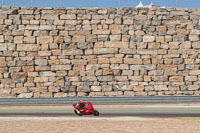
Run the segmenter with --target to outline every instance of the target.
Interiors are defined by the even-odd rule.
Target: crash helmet
[[[81,101],[79,102],[82,107],[84,104],[83,100],[79,100]]]

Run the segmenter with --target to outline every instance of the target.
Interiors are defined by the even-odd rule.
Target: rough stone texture
[[[57,97],[86,96],[147,96],[182,95],[200,95],[200,58],[200,32],[198,22],[200,18],[196,13],[200,9],[167,9],[163,10],[157,9],[147,9],[125,8],[116,9],[112,8],[102,8],[88,9],[68,8],[59,10],[56,8],[50,8],[6,7],[6,10],[0,7],[1,14],[0,23],[0,97],[20,98]]]

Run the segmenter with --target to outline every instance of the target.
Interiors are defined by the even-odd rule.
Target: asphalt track
[[[157,118],[155,117],[162,118],[173,118],[184,117],[200,119],[200,106],[168,106],[164,107],[160,106],[152,106],[154,107],[148,106],[150,107],[144,107],[124,108],[100,108],[96,109],[100,112],[100,116],[98,117],[142,117]],[[73,111],[73,108],[64,108],[62,109],[18,109],[14,110],[4,109],[0,109],[0,117],[48,117],[76,117],[76,116]],[[85,117],[90,117],[93,115],[88,115]]]
[[[0,109],[0,117],[19,117],[23,116],[30,117],[75,117],[73,110],[71,107],[72,104],[75,103],[81,99],[85,101],[89,101],[96,105],[116,105],[120,107],[116,108],[97,108],[100,113],[100,117],[162,117],[182,117],[195,118],[200,119],[200,96],[174,96],[156,97],[152,97],[148,96],[142,97],[94,97],[78,97],[56,98],[48,98],[20,99],[10,98],[12,99],[0,98],[0,106],[36,106],[40,105],[41,106],[45,106],[50,105],[48,106],[60,105],[64,106],[66,105],[70,105],[70,108],[56,109],[4,109]],[[194,103],[199,105],[195,106],[173,106],[163,107],[159,105],[166,104],[179,104],[181,103],[188,104]],[[145,105],[143,104],[150,105],[145,107],[123,108],[118,104],[125,105]],[[155,107],[155,106],[151,107],[152,104],[156,104],[160,106]]]

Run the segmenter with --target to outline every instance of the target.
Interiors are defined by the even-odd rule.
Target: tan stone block
[[[40,56],[50,56],[51,55],[51,51],[39,51],[38,54]]]
[[[34,19],[34,15],[30,14],[32,15],[21,15],[21,19],[24,20],[33,20]]]
[[[93,53],[93,49],[86,49],[85,51],[85,55],[92,55]]]
[[[30,24],[33,25],[39,25],[39,20],[30,20]]]
[[[91,92],[100,92],[102,90],[101,87],[102,86],[91,86]]]
[[[0,25],[3,25],[4,23],[4,19],[1,18],[0,21]]]
[[[24,37],[24,43],[29,44],[33,44],[37,41],[35,41],[35,37],[31,36],[27,37]]]
[[[45,59],[36,59],[35,61],[35,65],[42,66],[46,66],[47,64],[47,60]]]
[[[80,79],[83,81],[97,81],[97,77],[95,76],[84,76]]]
[[[171,76],[170,78],[169,76],[169,81],[172,82],[183,82],[183,76]]]
[[[135,96],[135,92],[131,91],[124,91],[124,95],[127,96]]]
[[[74,59],[71,61],[73,65],[74,64],[85,65],[87,65],[87,60],[81,59]]]
[[[169,69],[168,71],[167,68],[164,72],[164,75],[176,75],[177,74],[177,70],[173,70]]]
[[[86,37],[81,35],[75,35],[74,37],[73,35],[72,42],[85,42],[86,41]]]
[[[42,92],[40,95],[41,98],[49,98],[53,97],[53,93],[51,92]]]
[[[58,14],[51,14],[45,13],[41,15],[41,19],[50,20],[58,20],[59,18],[58,19]]]
[[[165,40],[164,41],[164,36],[156,36],[156,42],[164,42]]]
[[[121,40],[121,35],[110,35],[110,41],[112,42],[116,42]]]
[[[109,64],[109,59],[107,58],[99,58],[98,60],[98,64]]]
[[[112,86],[102,86],[102,91],[105,92],[111,92],[112,90]]]
[[[62,97],[67,97],[68,95],[68,93],[54,93],[54,96],[52,96],[56,98],[57,96],[57,98]]]
[[[152,86],[145,86],[145,91],[154,91],[154,87]]]
[[[78,50],[80,49],[75,50],[71,49],[73,50],[70,49],[68,50],[63,50],[62,53],[64,55],[83,55],[83,50]]]
[[[39,30],[50,30],[54,29],[54,27],[50,25],[40,25]]]
[[[16,73],[11,73],[11,78],[15,78],[19,79],[23,78],[27,78],[27,73],[25,72],[14,72]]]
[[[123,95],[122,91],[117,91],[113,92],[105,92],[105,96],[119,96]]]
[[[135,20],[146,20],[147,19],[147,15],[135,15]]]
[[[144,76],[144,81],[151,81],[151,76]]]
[[[2,35],[0,35],[0,42],[4,42],[4,36]],[[0,45],[2,45],[1,43]]]
[[[177,65],[163,65],[159,64],[157,67],[158,70],[169,69],[173,70],[171,69],[177,69]]]
[[[51,86],[48,88],[49,92],[60,92],[60,88],[59,87]]]
[[[142,59],[138,59],[130,58],[124,58],[124,63],[127,64],[142,64]]]
[[[121,64],[122,62],[122,58],[110,58],[110,63],[113,64]]]
[[[103,48],[104,46],[104,42],[95,42],[94,47],[95,48]]]
[[[200,49],[199,41],[195,42],[192,43],[192,48],[196,49]],[[189,48],[190,48],[190,47],[189,46]]]
[[[24,87],[34,87],[36,85],[33,83],[26,82],[25,84],[24,82]]]
[[[108,10],[106,9],[99,9],[98,12],[98,14],[107,14]]]
[[[48,82],[48,77],[35,77],[34,80],[34,82],[37,82],[35,83],[40,82]]]
[[[111,30],[111,34],[114,35],[120,35],[121,34],[121,30],[116,29],[112,29],[114,30]]]
[[[76,19],[76,15],[74,14],[64,14],[60,15],[60,17],[61,21],[63,19]]]
[[[70,97],[72,97],[76,96],[76,92],[72,92],[68,93],[69,98]]]
[[[17,98],[32,98],[33,97],[33,93],[22,93],[18,95]]]
[[[37,77],[38,76],[38,72],[28,72],[28,77]]]
[[[39,49],[39,45],[35,44],[18,44],[17,47],[17,51],[38,51]]]
[[[77,95],[79,97],[83,97],[88,96],[88,93],[82,92],[78,92]]]
[[[155,85],[155,91],[161,91],[168,90],[167,86],[165,85]]]
[[[128,77],[126,76],[115,76],[115,80],[121,82],[128,81]]]
[[[94,48],[94,54],[114,54],[116,50],[114,49],[116,48]]]
[[[200,70],[190,70],[189,74],[192,75],[200,75]]]
[[[100,96],[104,96],[106,94],[103,92],[90,92],[89,95],[91,97]]]
[[[8,47],[8,45],[6,44],[2,44],[4,43],[0,44],[0,51],[6,51]]]
[[[133,91],[139,92],[143,92],[144,90],[144,86],[142,85],[138,86],[135,86],[133,89]]]
[[[198,85],[189,85],[188,88],[188,90],[199,90],[200,88],[200,86]]]
[[[68,27],[65,26],[65,30],[75,30],[75,27],[73,26],[76,26],[78,21],[76,20],[66,20],[65,23],[65,25],[68,25],[70,26]]]
[[[137,50],[136,49],[128,48],[121,48],[119,52],[119,53],[126,54],[136,54],[137,52]]]
[[[144,31],[138,30],[136,32],[135,30],[135,35],[144,35],[145,34]]]
[[[38,30],[39,28],[39,26],[37,25],[26,25],[25,29],[28,30]]]
[[[65,24],[65,20],[55,20],[54,23],[54,25],[58,25],[61,26]]]
[[[51,36],[41,36],[37,37],[37,43],[39,44],[52,43],[53,41],[53,37]]]
[[[141,76],[130,76],[127,78],[133,81],[139,81],[137,82],[141,81],[139,82],[143,81],[143,77]]]
[[[5,19],[7,20],[4,20],[5,25],[12,25],[13,21],[11,20]]]
[[[51,67],[49,66],[36,66],[35,69],[35,71],[46,71],[51,70]]]
[[[148,96],[153,96],[157,95],[157,92],[153,91],[149,91],[148,94]]]
[[[77,76],[72,75],[74,76],[70,77],[66,77],[66,80],[69,81],[79,81],[79,77]]]
[[[60,43],[60,44],[64,42],[64,38],[60,36],[56,36],[55,38],[54,36],[54,43]]]
[[[14,43],[23,43],[23,38],[25,37],[21,36],[15,36],[14,39]]]
[[[105,25],[106,24],[110,24],[108,25],[113,24],[114,20],[113,22],[113,19],[106,19]]]
[[[112,76],[98,76],[97,79],[98,77],[98,81],[113,81],[114,79],[114,77]]]
[[[155,36],[143,36],[143,42],[154,42],[155,40]]]
[[[97,64],[97,59],[88,59],[88,64]]]
[[[13,88],[12,90],[12,94],[16,94],[25,93],[27,92],[27,88],[25,87],[21,87],[23,88]]]
[[[104,45],[104,47],[108,47],[119,48],[128,48],[128,46],[129,42],[105,42]]]
[[[199,39],[199,35],[189,35],[189,40],[192,41],[199,41],[200,37]]]
[[[165,26],[156,26],[156,31],[166,31],[167,29],[167,27]]]
[[[71,65],[55,65],[51,66],[51,68],[52,71],[63,70],[70,70],[71,69]]]
[[[200,30],[194,29],[192,29],[190,33],[190,34],[195,35],[200,35]]]
[[[180,35],[188,35],[190,32],[190,30],[186,29],[177,29],[177,34]]]
[[[198,80],[197,76],[186,76],[185,79],[185,81],[197,81]]]
[[[22,68],[23,72],[29,72],[34,71],[34,66],[23,66]]]
[[[109,30],[93,30],[93,34],[96,35],[109,35],[111,31]]]
[[[124,19],[123,21],[123,25],[124,24],[132,25],[133,23],[133,19]]]

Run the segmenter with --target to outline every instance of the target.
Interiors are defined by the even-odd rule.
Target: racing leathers
[[[82,113],[83,115],[86,109],[85,105],[87,104],[84,102],[82,103],[78,103],[76,106],[76,107],[78,114],[81,114]]]

